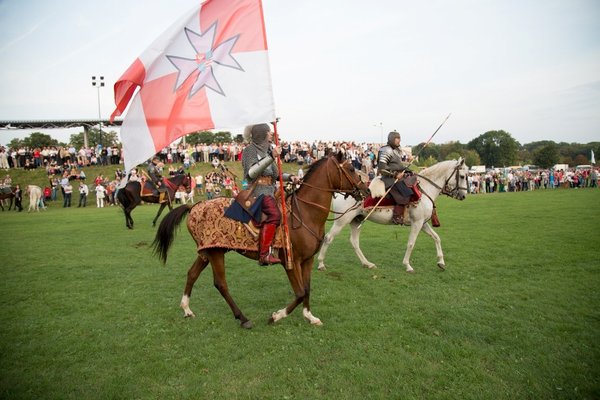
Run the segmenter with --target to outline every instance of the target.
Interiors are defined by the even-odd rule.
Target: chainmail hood
[[[244,135],[245,139],[257,147],[265,153],[268,149],[270,144],[268,140],[268,134],[270,131],[269,125],[265,123],[266,124],[260,124],[247,126],[244,131]]]

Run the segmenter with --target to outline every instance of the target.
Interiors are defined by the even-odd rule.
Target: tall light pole
[[[381,122],[377,124],[372,125],[375,127],[380,127],[380,143],[383,144],[383,123]]]
[[[98,108],[99,130],[99,136],[100,144],[102,144],[103,146],[102,139],[102,127],[101,116],[100,95],[100,88],[105,86],[104,80],[104,76],[99,76],[98,80],[97,81],[96,76],[92,76],[92,86],[96,87],[97,89]]]

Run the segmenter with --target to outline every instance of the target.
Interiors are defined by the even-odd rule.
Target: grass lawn
[[[142,205],[133,212],[136,229],[126,230],[122,212],[118,207],[64,209],[56,204],[39,213],[0,212],[0,397],[7,399],[110,399],[118,398],[195,399],[358,399],[600,399],[600,321],[599,190],[583,189],[469,196],[464,202],[441,197],[438,206],[447,271],[437,269],[434,242],[425,235],[419,236],[411,261],[416,273],[407,275],[401,262],[408,233],[406,228],[365,223],[361,240],[365,255],[380,267],[374,271],[361,268],[348,240],[350,229],[345,229],[331,246],[325,272],[314,271],[311,296],[312,311],[325,325],[315,328],[303,320],[300,309],[272,327],[266,323],[269,315],[292,300],[291,290],[281,266],[264,268],[236,254],[227,254],[228,280],[232,296],[256,327],[243,331],[212,283],[211,273],[206,270],[196,284],[190,305],[198,317],[184,320],[179,304],[188,268],[195,258],[193,241],[185,229],[181,229],[164,267],[148,249],[155,235],[151,223],[158,206]]]

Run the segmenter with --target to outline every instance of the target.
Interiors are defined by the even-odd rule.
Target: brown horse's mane
[[[325,157],[322,158],[309,165],[304,176],[303,180],[308,180],[315,170],[316,171],[322,164],[326,163],[330,156],[331,157],[338,157],[338,162],[342,162],[340,160],[340,154],[330,153],[329,156]]]
[[[320,167],[320,165],[326,162],[327,162],[328,157],[324,157],[311,164],[307,169],[303,178],[304,181],[309,180],[310,177],[314,172],[316,170]]]

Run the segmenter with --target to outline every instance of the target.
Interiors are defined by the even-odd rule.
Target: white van
[[[576,168],[577,171],[587,170],[591,170],[593,167],[590,165],[577,165]]]
[[[565,172],[568,171],[569,168],[568,164],[556,164],[551,168],[555,171],[557,171],[564,170]]]

